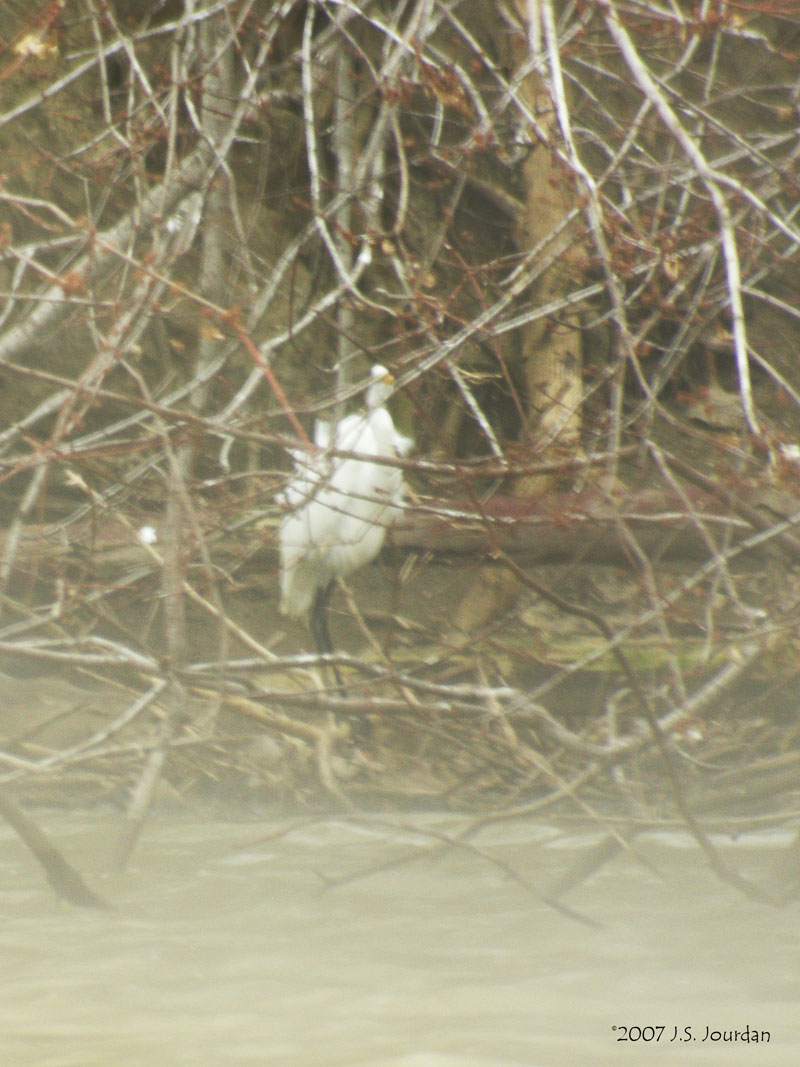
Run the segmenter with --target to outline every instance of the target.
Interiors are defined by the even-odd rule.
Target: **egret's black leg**
[[[335,581],[331,581],[328,585],[317,590],[312,605],[310,617],[310,629],[320,655],[325,656],[334,654],[334,650],[328,626],[327,611],[335,586]],[[371,725],[366,717],[347,715],[351,730],[351,740],[356,746],[368,743],[371,733]],[[336,665],[331,663],[327,665],[332,670],[341,696],[346,697],[347,693]]]
[[[327,612],[329,603],[333,593],[335,584],[333,580],[325,586],[318,589],[315,594],[310,615],[310,629],[319,653],[323,656],[332,655],[334,650],[328,626]],[[339,687],[343,688],[342,680],[336,665],[330,664],[333,674]]]

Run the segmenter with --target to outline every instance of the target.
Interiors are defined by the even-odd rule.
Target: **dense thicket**
[[[456,807],[624,806],[639,819],[746,808],[790,806],[798,786],[797,665],[800,440],[798,159],[800,24],[792,3],[470,0],[106,3],[6,2],[0,10],[0,500],[2,511],[0,653],[14,699],[5,711],[0,770],[34,794],[57,779],[66,796],[126,802],[135,825],[162,779],[189,796],[231,790],[246,801],[446,803]],[[306,633],[278,616],[275,535],[291,451],[307,447],[315,417],[336,418],[359,402],[369,366],[380,361],[396,375],[395,420],[416,442],[405,468],[410,504],[383,557],[335,595],[332,623],[347,691],[340,691],[309,649]],[[355,754],[344,736],[352,719],[370,720],[367,750]]]

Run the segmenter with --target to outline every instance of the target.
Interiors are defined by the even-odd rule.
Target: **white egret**
[[[390,414],[384,405],[391,393],[394,380],[387,368],[376,364],[371,370],[364,414],[348,415],[332,428],[328,422],[317,421],[314,436],[319,453],[312,456],[298,450],[292,450],[297,473],[282,495],[289,510],[280,525],[281,612],[295,618],[309,617],[311,631],[320,654],[333,652],[327,622],[327,607],[336,581],[372,561],[381,549],[388,528],[401,513],[404,489],[401,469],[378,461],[408,454],[413,442],[396,431]],[[356,452],[360,458],[337,457],[334,452]]]

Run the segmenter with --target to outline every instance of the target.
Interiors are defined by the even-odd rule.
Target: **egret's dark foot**
[[[326,586],[318,588],[315,594],[309,619],[310,629],[318,652],[323,658],[335,654],[328,626],[327,615],[328,605],[334,589],[334,582],[330,581]],[[326,673],[333,676],[341,693],[345,694],[342,678],[336,665],[325,663],[325,669]]]
[[[309,621],[310,629],[317,648],[321,655],[332,655],[334,651],[328,626],[327,615],[328,606],[334,589],[334,582],[330,581],[327,585],[317,588],[313,598]]]
[[[313,601],[310,619],[310,628],[317,648],[321,656],[334,655],[334,650],[328,626],[327,615],[328,606],[334,589],[335,584],[332,580],[328,585],[317,590]],[[343,712],[341,718],[349,727],[349,742],[355,748],[367,747],[372,739],[372,725],[368,714],[355,714]],[[337,695],[347,699],[348,693],[337,666],[332,663],[325,663],[325,669],[335,680],[337,687]]]

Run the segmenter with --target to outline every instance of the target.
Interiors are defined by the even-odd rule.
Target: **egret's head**
[[[393,376],[385,366],[376,363],[370,370],[370,383],[366,392],[366,405],[369,410],[373,410],[383,405],[391,394],[395,380]]]

